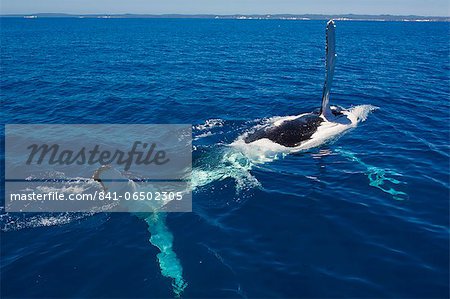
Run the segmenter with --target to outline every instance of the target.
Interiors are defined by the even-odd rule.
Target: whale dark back
[[[301,142],[309,139],[317,130],[317,129],[324,120],[317,114],[312,113],[304,115],[292,120],[287,120],[277,126],[270,126],[261,128],[252,133],[248,134],[244,139],[247,144],[260,139],[266,138],[274,142],[287,147],[293,147],[298,146]]]

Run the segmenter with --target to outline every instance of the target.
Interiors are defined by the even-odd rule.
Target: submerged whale
[[[275,145],[283,148],[288,152],[296,151],[315,147],[338,136],[349,129],[356,126],[357,122],[364,121],[368,113],[376,107],[367,105],[355,107],[351,109],[345,109],[335,106],[330,106],[329,102],[331,85],[332,85],[336,59],[335,46],[335,24],[332,19],[327,23],[326,30],[326,73],[322,97],[322,103],[319,110],[294,116],[280,117],[272,118],[265,124],[257,127],[241,136],[235,144],[247,147],[250,145],[257,145],[261,147],[266,147]]]

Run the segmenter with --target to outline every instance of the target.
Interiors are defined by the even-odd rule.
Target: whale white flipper
[[[310,113],[305,113],[298,115],[282,117],[275,117],[267,120],[264,124],[260,125],[238,137],[234,145],[244,149],[243,151],[248,152],[248,147],[258,148],[264,151],[268,149],[286,152],[295,152],[319,146],[327,142],[334,140],[345,132],[354,127],[360,122],[365,120],[365,115],[375,108],[369,105],[358,106],[348,109],[336,106],[329,106],[330,91],[334,74],[336,60],[335,37],[335,24],[333,20],[327,21],[326,32],[326,74],[323,89],[321,108]]]
[[[323,90],[321,111],[321,115],[328,121],[332,121],[333,116],[332,112],[330,108],[329,101],[330,91],[332,84],[334,73],[336,57],[335,46],[335,25],[333,20],[329,20],[327,24],[326,31],[326,73],[324,85]]]

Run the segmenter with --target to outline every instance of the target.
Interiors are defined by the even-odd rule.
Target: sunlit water
[[[179,214],[11,214],[1,211],[0,224],[2,230],[1,295],[9,297],[130,297],[149,298],[174,297],[448,297],[449,265],[449,71],[449,25],[445,23],[369,22],[337,22],[337,63],[331,103],[346,107],[379,107],[338,139],[294,154],[268,147],[243,149],[239,136],[278,116],[294,115],[311,111],[319,106],[324,74],[324,21],[286,21],[105,19],[1,19],[1,111],[5,123],[192,123],[194,141],[192,181],[194,212]]]

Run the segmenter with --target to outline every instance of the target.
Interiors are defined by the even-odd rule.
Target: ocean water
[[[94,298],[228,297],[247,298],[266,297],[341,298],[346,297],[444,298],[449,296],[449,246],[450,64],[449,23],[337,21],[337,63],[330,103],[348,108],[363,105],[378,106],[358,126],[335,141],[304,152],[268,158],[256,165],[227,146],[253,126],[271,117],[297,114],[319,108],[324,76],[325,21],[158,19],[28,19],[0,18],[0,91],[2,123],[188,123],[193,125],[193,212],[149,215],[142,217],[125,213],[14,214],[1,211],[1,298],[61,297]]]

